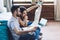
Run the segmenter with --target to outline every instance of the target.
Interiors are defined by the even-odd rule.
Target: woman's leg
[[[34,35],[35,35],[35,39],[38,40],[39,38],[40,31],[41,31],[39,27],[38,27],[35,32]]]
[[[28,25],[28,26],[32,24],[33,23],[29,21],[27,25]]]

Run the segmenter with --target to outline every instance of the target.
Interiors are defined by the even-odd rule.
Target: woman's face
[[[25,10],[23,13],[23,17],[27,16],[27,12]]]

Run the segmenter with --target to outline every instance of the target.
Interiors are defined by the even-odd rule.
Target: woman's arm
[[[19,17],[18,20],[21,26],[26,27],[28,22],[27,18],[25,16],[24,20],[21,20]]]
[[[18,18],[19,23],[21,26],[25,26],[25,24],[19,16]]]
[[[26,9],[26,12],[29,12],[35,8],[39,7],[35,5],[33,6],[32,6]]]

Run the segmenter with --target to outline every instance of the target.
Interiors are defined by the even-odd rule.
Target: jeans
[[[26,34],[24,35],[20,35],[20,36],[19,40],[34,40],[34,35]]]
[[[28,34],[22,35],[21,34],[19,40],[33,40],[37,39],[38,40],[40,32],[40,28],[38,26],[37,28],[33,35]],[[32,22],[28,22],[28,26],[32,24]]]
[[[38,27],[37,27],[36,31],[34,33],[34,38],[38,40],[41,29]],[[32,22],[28,22],[28,26],[32,24]]]

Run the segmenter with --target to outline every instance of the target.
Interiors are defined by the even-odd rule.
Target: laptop
[[[41,18],[40,23],[39,21],[39,25],[44,26],[46,25],[48,20],[44,18]]]

